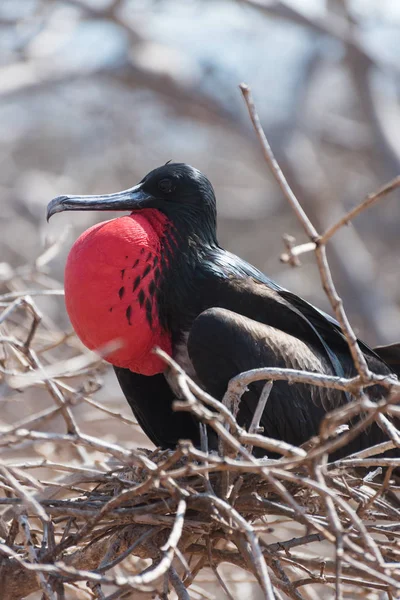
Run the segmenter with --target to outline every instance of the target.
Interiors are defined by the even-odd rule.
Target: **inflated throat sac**
[[[167,218],[158,211],[149,209],[97,224],[87,230],[76,240],[68,256],[65,272],[65,296],[66,306],[72,325],[84,345],[91,350],[96,350],[115,340],[121,346],[104,358],[115,366],[127,368],[137,373],[151,375],[164,371],[166,365],[151,352],[155,345],[171,354],[171,336],[162,329],[159,323],[155,292],[160,274],[159,268],[162,238],[167,222]]]

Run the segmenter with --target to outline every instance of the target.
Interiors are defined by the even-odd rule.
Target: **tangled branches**
[[[91,397],[99,389],[98,373],[104,368],[98,355],[83,354],[73,335],[66,334],[39,311],[35,297],[62,294],[43,271],[47,259],[55,254],[51,248],[29,269],[3,277],[0,321],[1,367],[4,398],[13,397],[17,390],[45,390],[54,405],[11,420],[0,432],[0,482],[1,492],[0,546],[2,599],[17,600],[38,590],[46,600],[74,597],[102,599],[168,597],[173,593],[182,600],[207,596],[194,581],[203,568],[210,567],[227,597],[233,597],[219,569],[224,563],[251,573],[267,600],[286,598],[298,600],[334,593],[337,598],[394,598],[400,595],[399,543],[400,519],[396,473],[400,459],[381,457],[384,451],[400,446],[400,435],[390,418],[400,414],[398,403],[400,387],[397,377],[381,377],[369,371],[335,289],[326,258],[325,247],[332,234],[358,211],[354,211],[320,237],[306,216],[275,162],[260,128],[248,89],[242,88],[266,156],[310,239],[306,249],[316,251],[322,281],[349,345],[358,374],[350,379],[300,371],[266,368],[243,373],[231,381],[221,404],[197,386],[170,357],[157,350],[175,375],[182,397],[175,405],[175,410],[188,411],[219,435],[219,452],[208,452],[206,434],[199,449],[183,439],[174,451],[145,450],[85,433],[85,424],[76,417],[83,404],[133,428],[135,422]],[[299,447],[260,435],[259,420],[274,381],[281,379],[344,390],[354,395],[354,401],[326,415],[318,436]],[[328,457],[375,420],[386,432],[389,441],[333,462]],[[249,431],[243,430],[236,421],[237,407],[247,385],[258,380],[267,381]],[[379,403],[370,401],[367,388],[378,383],[390,392]],[[255,459],[251,449],[260,448],[281,458]],[[398,178],[379,192],[379,197],[400,184]],[[295,257],[305,250],[290,246],[289,257]],[[62,425],[61,431],[48,425],[58,418]],[[348,423],[357,416],[357,425],[349,428]]]
[[[7,599],[15,600],[40,587],[45,598],[55,598],[62,587],[88,582],[97,598],[118,598],[134,590],[145,597],[157,588],[161,593],[169,583],[179,598],[190,598],[186,589],[203,566],[210,565],[216,573],[219,564],[228,563],[249,571],[256,577],[267,599],[278,598],[280,592],[293,599],[307,598],[302,592],[313,584],[336,584],[346,590],[348,586],[397,593],[400,588],[398,535],[400,511],[388,489],[394,467],[399,465],[399,459],[384,459],[377,457],[383,448],[376,447],[334,463],[328,463],[323,459],[336,440],[315,439],[309,451],[242,431],[231,412],[199,389],[170,359],[185,398],[178,408],[190,411],[220,434],[225,450],[223,456],[198,449],[183,440],[175,451],[130,451],[80,433],[50,434],[19,428],[3,433],[1,444],[9,448],[46,439],[100,452],[104,455],[99,467],[93,460],[90,466],[61,464],[46,460],[35,462],[3,462],[0,469],[4,497],[0,500],[5,509],[2,518],[2,580]],[[268,534],[280,527],[279,521],[301,525],[302,533],[296,537],[282,537],[275,543],[268,542]],[[29,472],[44,467],[54,472],[68,472],[47,488]],[[249,443],[283,454],[281,460],[255,459],[246,447]],[[105,597],[100,586],[115,586],[117,591]],[[376,467],[363,478],[355,467]],[[335,423],[348,420],[349,412],[343,408],[341,418],[335,414]],[[152,566],[144,570],[141,560],[132,561],[132,557],[152,560]],[[336,560],[322,558],[330,554],[329,546],[336,548]],[[115,566],[124,564],[124,575],[114,575]],[[388,467],[383,482],[380,476],[383,467]],[[388,402],[386,407],[380,406],[381,415],[392,405]]]

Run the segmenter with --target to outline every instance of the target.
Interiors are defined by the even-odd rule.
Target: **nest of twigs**
[[[311,478],[302,464],[287,470],[277,461],[256,461],[254,467],[243,460],[206,456],[186,442],[175,451],[136,451],[123,462],[133,462],[140,466],[127,467],[114,460],[104,472],[76,467],[74,474],[58,479],[58,485],[65,485],[63,492],[32,495],[33,482],[12,466],[1,471],[14,493],[7,494],[10,506],[3,515],[4,534],[2,572],[3,599],[19,599],[40,588],[47,598],[79,581],[87,582],[97,598],[151,597],[154,590],[174,589],[179,598],[193,597],[186,591],[202,568],[210,566],[225,588],[216,568],[222,563],[229,563],[252,573],[268,598],[278,597],[278,590],[289,598],[307,598],[306,588],[320,584],[327,586],[339,585],[347,597],[378,597],[377,591],[394,592],[400,588],[398,561],[400,548],[398,543],[399,511],[392,498],[384,498],[385,483],[370,481],[344,469],[326,472],[323,477]],[[294,537],[290,533],[290,522],[302,525],[303,533]],[[100,586],[113,586],[118,590],[105,597]],[[286,535],[279,534],[279,541],[269,542],[270,535],[282,532],[282,521]],[[123,574],[114,572],[117,565],[123,565]]]
[[[41,319],[35,299],[15,289],[16,284],[29,289],[40,272],[36,264],[17,278],[15,272],[3,284],[1,325],[3,330],[1,339],[4,400],[18,395],[23,410],[1,429],[2,460],[0,466],[1,599],[18,600],[37,590],[44,598],[149,598],[158,593],[159,597],[198,598],[205,594],[196,584],[196,577],[206,567],[213,569],[215,579],[227,594],[233,593],[218,569],[222,562],[249,572],[265,598],[313,598],[313,588],[329,597],[335,592],[341,596],[379,598],[383,592],[395,598],[400,589],[399,546],[400,515],[393,471],[398,459],[380,459],[381,447],[376,447],[334,463],[327,463],[329,444],[338,444],[338,426],[354,414],[357,403],[329,416],[324,424],[325,435],[311,441],[302,449],[239,428],[228,404],[247,380],[233,382],[223,405],[208,396],[175,367],[185,399],[176,408],[191,411],[220,435],[220,452],[208,453],[205,440],[201,450],[184,441],[175,451],[142,450],[85,434],[85,419],[78,423],[76,412],[83,402],[117,422],[132,423],[131,418],[113,411],[92,398],[98,388],[99,358],[82,354],[74,337],[65,334],[48,319]],[[253,458],[250,446],[261,446],[283,455],[279,460]],[[51,399],[51,405],[38,412],[34,407],[34,391]],[[49,294],[49,288],[38,283],[37,296]],[[379,414],[392,410],[394,404],[388,401]]]
[[[124,460],[141,466],[126,467],[114,459],[104,472],[76,468],[74,474],[57,480],[66,487],[62,492],[39,495],[35,500],[31,493],[33,482],[22,477],[20,469],[9,468],[1,470],[15,493],[8,495],[10,505],[4,514],[9,524],[3,546],[2,580],[4,599],[20,599],[39,587],[49,597],[64,585],[83,581],[88,583],[96,597],[103,598],[100,586],[114,586],[118,589],[106,598],[151,596],[154,590],[174,589],[179,598],[190,598],[187,589],[203,567],[210,566],[218,578],[217,567],[222,563],[228,563],[249,571],[256,577],[266,597],[276,597],[277,589],[290,598],[304,598],[303,590],[312,585],[340,585],[349,597],[374,597],[371,590],[393,592],[400,587],[398,561],[400,549],[398,544],[399,512],[393,498],[385,498],[385,483],[372,481],[343,469],[326,472],[323,478],[311,478],[302,464],[287,470],[277,461],[256,461],[254,466],[243,460],[206,456],[188,443],[184,443],[175,451],[136,451]],[[288,537],[291,522],[303,525],[304,534]],[[272,543],[267,539],[280,531],[285,520],[286,535]],[[115,567],[122,564],[124,574],[115,574]]]

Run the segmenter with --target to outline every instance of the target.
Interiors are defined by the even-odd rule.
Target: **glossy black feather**
[[[302,320],[306,320],[308,325],[318,337],[323,345],[337,374],[341,375],[341,368],[337,360],[336,354],[330,349],[330,344],[338,345],[342,348],[347,349],[347,344],[337,320],[328,314],[312,305],[300,297],[282,287],[252,265],[237,256],[218,247],[211,250],[208,259],[202,264],[217,276],[235,278],[240,281],[250,277],[256,282],[263,284],[270,290],[277,292],[276,301],[280,298],[286,301],[286,306]],[[371,356],[378,357],[374,351],[359,339],[361,350]]]
[[[177,346],[184,331],[189,332],[189,352],[198,379],[210,393],[221,399],[230,378],[245,370],[265,366],[276,366],[320,371],[329,374],[350,376],[355,374],[354,366],[345,340],[336,321],[300,298],[283,289],[248,263],[219,248],[211,248],[193,265],[189,275],[175,289],[175,302],[167,305]],[[266,435],[299,445],[318,433],[318,427],[326,411],[349,400],[345,393],[280,382],[274,384],[261,424]],[[116,368],[119,382],[141,426],[154,443],[163,447],[172,447],[181,439],[189,438],[198,444],[199,436],[197,426],[184,412],[181,419],[171,408],[174,395],[163,374],[147,378]],[[252,384],[244,398],[238,417],[241,425],[249,426],[263,383]],[[378,426],[374,426],[360,436],[344,452],[359,450],[368,445],[387,439]],[[379,373],[389,373],[390,369],[369,347],[361,343],[370,367]],[[210,316],[210,310],[217,309],[229,310],[230,322]],[[273,328],[274,338],[283,341],[279,348],[271,342],[268,328]],[[372,391],[376,398],[380,397],[384,390],[377,388]],[[313,357],[322,364],[313,369]]]
[[[399,378],[400,374],[400,344],[396,343],[383,346],[378,346],[374,348],[374,352],[382,359]]]
[[[92,207],[117,210],[127,210],[154,209],[166,214],[169,224],[160,241],[162,249],[154,280],[152,297],[158,312],[159,323],[171,336],[174,354],[181,356],[188,350],[195,376],[208,391],[221,398],[231,377],[244,370],[262,366],[293,367],[343,376],[355,375],[355,370],[346,341],[335,319],[277,284],[250,264],[219,247],[216,235],[216,203],[212,185],[202,173],[188,165],[171,163],[163,166],[147,174],[138,185],[117,195],[90,198],[60,197],[49,203],[49,216],[61,210],[77,210]],[[175,395],[163,374],[148,377],[115,367],[120,385],[141,426],[155,444],[164,447],[173,447],[179,439],[188,438],[199,444],[198,424],[186,413],[174,413],[171,408]],[[266,435],[300,444],[316,433],[326,410],[350,400],[346,394],[303,385],[288,386],[284,381],[273,385],[262,420]],[[379,374],[400,373],[400,351],[398,346],[373,350],[360,340],[360,347],[371,369]],[[243,398],[238,417],[241,424],[249,425],[263,384],[253,384]],[[379,428],[373,426],[351,446],[354,451],[385,438]],[[381,398],[385,391],[378,386],[368,390],[372,398]],[[129,314],[132,324],[132,336],[134,332],[133,317]]]
[[[246,261],[219,247],[216,240],[214,198],[212,187],[198,171],[194,177],[201,180],[198,195],[175,197],[173,201],[155,205],[167,214],[172,224],[168,246],[175,248],[168,264],[164,263],[156,293],[160,320],[164,327],[171,332],[174,347],[179,348],[189,333],[189,351],[197,379],[220,400],[230,378],[244,370],[261,366],[286,366],[312,370],[310,355],[322,364],[319,371],[340,376],[355,375],[355,370],[346,341],[335,319],[279,285]],[[274,384],[262,422],[266,434],[299,445],[318,432],[318,426],[327,410],[350,400],[349,395],[339,392],[327,393],[324,389],[298,385],[289,386],[283,382]],[[199,439],[189,424],[170,419],[167,439],[165,429],[165,418],[172,401],[171,391],[162,386],[164,400],[163,411],[151,411],[153,388],[147,377],[141,380],[139,393],[134,389],[135,381],[128,377],[121,385],[135,413],[149,412],[144,428],[150,438],[160,445],[169,447],[182,438]],[[240,423],[248,426],[263,384],[254,384],[244,397],[239,416]],[[392,369],[367,345],[360,340],[360,346],[371,368],[378,373],[390,373]],[[202,319],[203,312],[215,308],[225,309],[238,316],[228,329],[214,317]],[[353,451],[386,438],[375,425],[352,445]],[[268,326],[281,336],[282,341],[296,340],[300,343],[286,344],[286,351],[275,350],[268,337]],[[186,175],[191,178],[190,167],[179,165],[179,178],[187,168]],[[384,391],[380,388],[369,390],[378,399]],[[252,335],[248,335],[248,324],[243,317],[251,320]]]
[[[163,374],[155,375],[150,377],[134,373],[127,369],[119,367],[114,367],[117,378],[127,400],[139,424],[145,433],[155,445],[165,448],[175,448],[178,439],[191,439],[197,446],[200,442],[198,425],[194,419],[189,413],[172,411],[172,404],[175,398]]]
[[[333,368],[313,346],[283,331],[222,308],[205,310],[193,323],[188,342],[188,348],[197,376],[209,392],[218,398],[222,398],[229,380],[240,372],[264,366],[304,370],[319,373],[333,374]],[[326,411],[346,401],[346,396],[335,390],[302,384],[290,385],[284,381],[275,381],[260,422],[265,435],[299,445],[318,433],[320,423],[324,417]],[[335,459],[349,453],[358,451],[367,446],[385,441],[387,437],[377,425],[373,424],[343,448],[336,452],[331,458]],[[237,418],[239,425],[249,428],[261,392],[265,382],[252,383],[242,398]],[[383,391],[377,387],[370,391],[371,398],[379,399]],[[255,451],[256,455],[261,456],[265,453],[261,450]]]

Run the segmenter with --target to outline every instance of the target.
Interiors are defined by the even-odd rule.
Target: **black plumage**
[[[137,210],[151,208],[163,212],[168,218],[169,225],[161,242],[161,254],[151,286],[151,293],[162,326],[172,337],[174,357],[183,363],[202,386],[217,398],[221,399],[231,378],[243,371],[258,367],[286,367],[342,376],[351,376],[356,374],[346,341],[336,321],[301,298],[282,288],[250,264],[219,247],[216,235],[216,206],[213,188],[207,178],[198,171],[185,164],[168,164],[149,173],[138,185],[111,201],[110,197],[82,198],[58,197],[49,206],[49,215],[62,210],[96,209],[101,210]],[[172,407],[176,392],[167,373],[150,376],[141,375],[115,366],[117,378],[126,397],[143,430],[157,446],[174,447],[180,438],[191,439],[199,445],[199,426],[190,414],[173,412]],[[274,383],[261,422],[265,434],[298,445],[317,433],[326,411],[349,401],[349,395],[338,391],[300,384],[291,385],[281,381]],[[373,350],[360,340],[360,347],[372,371],[379,374],[398,373],[400,352],[398,345]],[[243,396],[238,415],[239,424],[246,426],[250,424],[264,382],[253,383]],[[355,451],[388,438],[375,423],[354,440],[343,452]],[[383,388],[376,386],[368,391],[373,399],[380,399],[385,393]],[[144,308],[151,315],[151,300]],[[134,324],[134,313],[129,316]],[[145,298],[139,298],[142,307]]]

